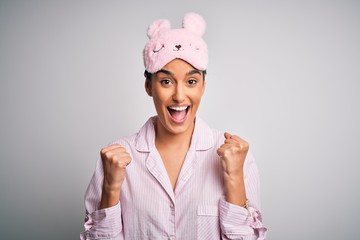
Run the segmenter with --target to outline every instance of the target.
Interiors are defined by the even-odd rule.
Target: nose
[[[174,90],[173,97],[173,101],[178,102],[176,103],[180,103],[185,101],[185,93],[184,89],[185,90],[181,84],[177,84]]]
[[[178,51],[181,47],[181,45],[175,45],[175,46],[177,49]]]

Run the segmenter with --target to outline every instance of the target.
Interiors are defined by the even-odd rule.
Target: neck
[[[195,124],[195,122],[190,128],[184,132],[177,134],[172,133],[170,132],[161,125],[161,123],[157,122],[156,121],[155,129],[156,135],[155,140],[155,144],[157,148],[162,148],[166,147],[168,149],[189,149],[194,128]]]

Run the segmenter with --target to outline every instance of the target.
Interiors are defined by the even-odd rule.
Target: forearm
[[[241,206],[245,206],[247,200],[245,187],[244,178],[243,174],[240,174],[234,177],[227,175],[224,176],[225,192],[225,200],[230,203],[236,205]]]
[[[102,209],[112,207],[119,203],[120,195],[120,186],[109,186],[104,183],[103,185],[101,199],[100,205],[100,209]]]

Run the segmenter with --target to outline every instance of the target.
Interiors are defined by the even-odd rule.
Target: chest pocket
[[[197,207],[197,239],[199,240],[203,240],[220,239],[220,228],[219,213],[218,206],[206,205],[202,205]]]

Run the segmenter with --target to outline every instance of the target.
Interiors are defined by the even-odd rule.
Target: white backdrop
[[[235,133],[249,141],[260,171],[262,184],[262,207],[265,223],[269,230],[267,239],[360,239],[359,203],[360,119],[360,45],[360,1],[352,1],[188,1],[0,1],[0,239],[77,239],[83,228],[84,209],[83,196],[94,169],[100,148],[117,138],[136,132],[148,118],[155,113],[151,99],[145,94],[142,59],[142,49],[147,40],[146,31],[149,24],[160,18],[170,19],[174,27],[180,27],[184,13],[191,11],[201,13],[209,25],[204,37],[208,43],[210,54],[206,91],[199,114],[210,126]]]

